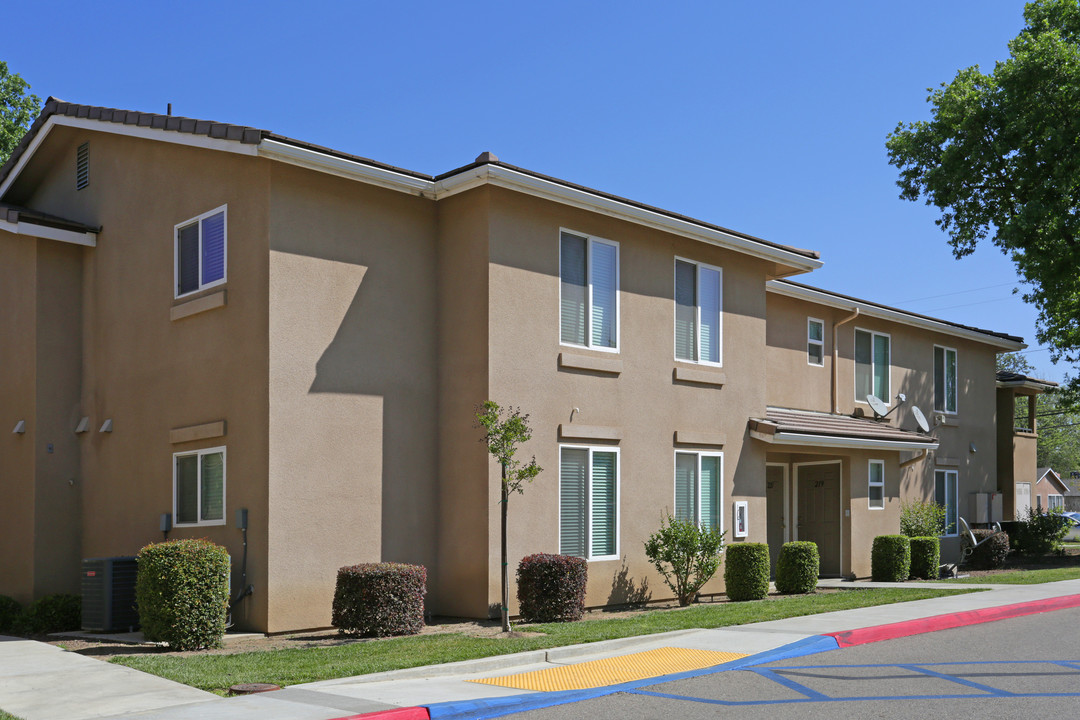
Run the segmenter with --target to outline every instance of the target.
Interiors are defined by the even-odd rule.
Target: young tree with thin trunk
[[[485,430],[484,442],[493,458],[499,462],[501,467],[501,586],[502,590],[501,607],[501,622],[503,632],[510,632],[508,603],[509,598],[507,535],[508,500],[511,492],[524,493],[524,483],[531,482],[542,470],[534,457],[526,464],[515,458],[518,446],[531,438],[532,432],[529,426],[527,414],[521,414],[520,409],[511,407],[504,408],[490,400],[478,407],[476,412],[477,426]]]

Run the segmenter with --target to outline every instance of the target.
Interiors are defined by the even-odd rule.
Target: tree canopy
[[[979,243],[989,240],[1013,260],[1026,288],[1023,298],[1038,308],[1037,339],[1051,347],[1054,363],[1062,359],[1075,364],[1080,358],[1080,192],[1080,4],[1075,0],[1038,0],[1025,5],[1023,31],[1009,43],[1009,59],[996,63],[992,73],[983,73],[977,65],[959,71],[952,81],[930,90],[931,119],[898,125],[887,141],[890,164],[898,167],[901,198],[913,201],[922,198],[942,211],[936,224],[947,233],[956,258],[971,254]],[[1080,386],[1080,377],[1069,381],[1073,397]]]
[[[37,96],[26,93],[31,86],[17,74],[11,73],[6,62],[0,60],[0,166],[6,161],[28,128],[39,109],[41,102]]]

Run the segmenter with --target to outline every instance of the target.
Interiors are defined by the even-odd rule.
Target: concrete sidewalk
[[[232,698],[222,698],[153,676],[30,641],[7,639],[0,642],[0,708],[27,720],[77,720],[106,717],[163,720],[205,719],[210,720],[328,720],[354,715],[448,702],[529,697],[528,691],[467,682],[472,679],[518,673],[668,647],[709,650],[753,655],[769,652],[816,636],[927,618],[977,612],[993,608],[1080,595],[1080,579],[1040,585],[997,585],[991,591],[785,619],[721,629],[681,631],[573,646],[291,686],[280,691]]]

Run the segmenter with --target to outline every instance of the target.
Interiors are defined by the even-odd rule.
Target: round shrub
[[[8,596],[0,595],[0,633],[10,632],[16,629],[19,625],[23,612],[22,606],[15,600]]]
[[[228,591],[229,585],[230,559],[226,549],[203,539],[189,539],[150,544],[139,550],[136,595],[140,621],[144,635],[148,640],[166,642],[171,650],[190,650],[219,647],[224,634],[229,601]]]
[[[984,529],[973,529],[972,532],[975,536],[977,542],[988,538],[990,539],[976,547],[967,561],[969,567],[980,570],[997,569],[1003,567],[1010,549],[1008,535],[1004,532],[996,532]]]
[[[903,535],[883,535],[875,537],[872,546],[871,569],[872,580],[876,582],[902,582],[907,580],[910,574],[911,556],[910,539]]]
[[[522,559],[517,570],[517,595],[522,618],[528,622],[555,622],[580,620],[584,613],[587,576],[587,562],[584,558],[551,554],[533,554]]]
[[[915,579],[935,579],[939,578],[940,556],[940,542],[937,537],[919,536],[910,538],[910,550],[911,556],[909,577]]]
[[[728,546],[726,550],[724,579],[728,598],[733,601],[759,600],[767,597],[769,586],[769,575],[770,563],[768,546],[763,543],[736,543]]]
[[[809,593],[815,590],[820,572],[820,560],[817,544],[809,541],[794,541],[783,544],[778,558],[776,576],[776,590],[784,594]]]
[[[398,563],[366,563],[339,568],[332,608],[332,625],[342,633],[367,637],[379,637],[417,634],[422,630],[424,623],[424,598],[426,594],[426,570],[423,566]]]
[[[21,622],[26,631],[37,634],[44,634],[77,630],[81,629],[81,597],[73,594],[54,594],[45,596],[34,602],[27,608]]]

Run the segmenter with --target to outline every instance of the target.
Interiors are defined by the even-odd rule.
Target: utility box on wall
[[[997,492],[989,493],[969,493],[969,521],[973,524],[988,524],[1001,521],[1003,512],[1002,507],[1002,494]]]
[[[135,557],[85,558],[82,562],[81,590],[82,598],[82,627],[83,631],[100,632],[132,631],[140,627],[136,603],[137,562]]]

